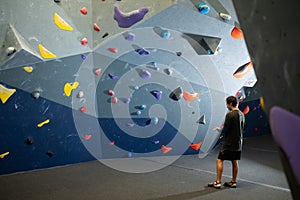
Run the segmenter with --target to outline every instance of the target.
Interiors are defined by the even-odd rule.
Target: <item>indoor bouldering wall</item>
[[[20,1],[12,0],[0,2],[0,41],[2,45],[0,51],[0,99],[0,123],[1,129],[0,138],[0,173],[2,174],[81,162],[96,159],[115,169],[128,172],[146,172],[160,169],[166,165],[146,165],[144,160],[139,158],[162,158],[166,155],[172,155],[167,162],[172,163],[181,155],[188,153],[196,153],[203,159],[220,139],[220,134],[213,129],[222,124],[226,113],[225,98],[229,95],[235,95],[239,97],[241,88],[252,88],[256,82],[256,78],[243,35],[232,2],[226,0],[192,1],[180,0],[129,0],[116,1],[106,0],[72,1],[68,0],[54,1]],[[257,102],[251,108],[259,106]]]

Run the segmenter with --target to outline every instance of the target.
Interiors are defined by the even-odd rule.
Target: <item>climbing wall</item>
[[[97,159],[115,169],[128,172],[146,172],[161,169],[162,165],[146,168],[141,162],[127,165],[128,158],[147,158],[171,156],[167,162],[171,163],[185,153],[196,153],[203,159],[222,137],[213,128],[221,126],[226,112],[225,99],[229,94],[239,96],[243,87],[251,88],[255,85],[256,79],[251,60],[231,1],[223,0],[195,1],[177,0],[136,0],[126,1],[100,0],[73,1],[69,0],[43,1],[20,1],[12,0],[0,3],[0,44],[0,97],[2,102],[0,106],[0,126],[2,127],[0,135],[0,174],[48,167]],[[137,159],[128,159],[133,163]]]

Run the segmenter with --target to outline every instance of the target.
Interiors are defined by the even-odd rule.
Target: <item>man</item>
[[[216,127],[215,130],[222,131],[224,137],[224,141],[220,150],[216,163],[217,177],[216,181],[208,184],[208,187],[221,188],[221,180],[223,169],[223,160],[230,160],[232,163],[232,178],[230,182],[225,182],[224,186],[230,187],[232,188],[236,188],[237,183],[238,165],[238,161],[241,157],[242,144],[243,136],[243,131],[245,120],[244,114],[238,109],[238,103],[237,98],[233,96],[226,97],[226,104],[229,111],[226,115],[224,124],[223,129]]]

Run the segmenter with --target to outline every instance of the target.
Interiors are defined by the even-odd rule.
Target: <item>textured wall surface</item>
[[[0,40],[1,45],[0,74],[0,95],[2,102],[0,106],[0,134],[1,174],[48,167],[97,159],[119,170],[138,172],[156,170],[162,166],[145,169],[141,168],[129,169],[117,163],[107,163],[111,158],[152,157],[166,155],[174,155],[170,162],[174,161],[181,155],[187,153],[199,153],[200,158],[205,156],[219,140],[220,134],[212,129],[221,125],[226,113],[225,98],[229,95],[237,95],[242,100],[251,95],[256,78],[244,39],[235,37],[231,32],[239,26],[234,7],[231,1],[224,0],[196,1],[175,0],[88,1],[62,0],[59,4],[52,1],[10,1],[0,2]],[[247,132],[249,136],[268,132],[267,122],[261,111],[257,97],[241,103],[241,107],[252,119],[262,119],[258,124],[252,124]],[[220,17],[220,13],[228,14],[232,19],[227,20]],[[205,6],[198,10],[200,2]]]

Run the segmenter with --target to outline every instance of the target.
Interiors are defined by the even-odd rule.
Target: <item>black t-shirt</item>
[[[239,151],[243,150],[242,149],[243,131],[245,120],[244,114],[239,110],[232,110],[226,114],[226,116],[223,129],[222,128],[222,132],[224,135],[224,142],[222,146],[222,150]]]

